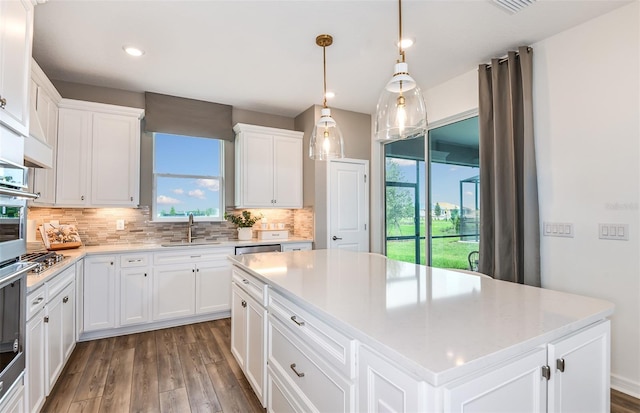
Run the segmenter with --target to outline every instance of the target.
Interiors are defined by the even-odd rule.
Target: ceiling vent
[[[503,10],[511,14],[514,14],[519,12],[525,8],[533,4],[537,0],[491,0],[493,4],[497,5],[499,7]]]

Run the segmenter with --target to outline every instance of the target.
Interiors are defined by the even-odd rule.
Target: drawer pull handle
[[[6,98],[0,98],[0,107],[1,109],[5,109],[6,107],[7,102]]]
[[[296,369],[296,364],[294,363],[290,365],[290,367],[294,372],[297,376],[301,378],[305,376],[305,373],[298,372]]]
[[[63,299],[63,303],[67,303],[69,301],[69,297],[67,296],[66,295]]]
[[[556,360],[556,367],[560,372],[564,372],[565,370],[565,360],[562,358]]]
[[[200,255],[193,255],[189,257],[193,259],[195,258],[199,258],[202,256]]]
[[[291,316],[291,320],[299,326],[304,326],[305,324],[305,322],[303,321],[298,321],[297,317],[294,315],[295,316]]]
[[[246,308],[247,306],[247,302],[244,300],[242,300],[241,304],[243,308]]]
[[[129,263],[140,262],[143,260],[141,259],[132,259],[128,260]]]
[[[245,285],[249,285],[249,281],[247,279],[243,279],[242,281]]]
[[[36,305],[42,302],[45,299],[42,297],[38,297],[34,302],[33,300],[33,305]]]

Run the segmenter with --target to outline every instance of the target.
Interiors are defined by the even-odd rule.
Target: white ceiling
[[[137,91],[149,91],[228,104],[244,109],[292,117],[322,101],[322,49],[314,44],[317,34],[330,33],[335,43],[327,49],[328,89],[337,94],[328,104],[332,107],[373,114],[381,90],[391,74],[397,53],[397,2],[393,0],[320,1],[316,0],[246,1],[241,0],[179,1],[139,1],[52,0],[36,7],[33,56],[48,76],[53,79]],[[631,0],[540,0],[519,13],[509,14],[488,0],[404,0],[403,5],[403,23],[405,35],[416,39],[416,44],[406,52],[410,71],[424,90],[473,69],[478,65],[521,45],[529,45],[628,3]],[[124,54],[123,45],[133,45],[145,50],[145,56],[136,59]]]

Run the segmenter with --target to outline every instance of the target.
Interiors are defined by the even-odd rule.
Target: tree
[[[439,219],[441,215],[442,211],[440,206],[439,203],[436,203],[434,210],[435,215],[437,219]]]
[[[176,211],[174,206],[173,205],[170,209],[169,215],[171,216],[175,216],[176,215]]]
[[[460,227],[460,211],[456,208],[455,208],[451,210],[451,216],[450,221],[452,222],[454,229],[457,233],[459,233]]]
[[[400,221],[404,218],[413,218],[415,213],[414,208],[414,201],[409,192],[398,187],[386,185],[386,210],[387,222],[392,224],[401,236]],[[387,159],[386,166],[386,182],[401,182],[405,180],[398,164],[392,160]]]

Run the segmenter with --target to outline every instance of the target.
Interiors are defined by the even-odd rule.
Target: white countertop
[[[481,277],[469,274],[394,261],[380,255],[335,249],[269,254],[256,254],[230,257],[231,261],[268,283],[275,290],[310,309],[336,328],[374,348],[434,386],[453,380],[476,370],[521,354],[609,316],[613,311],[613,304],[606,301]]]
[[[66,257],[63,261],[51,267],[47,270],[39,274],[31,274],[27,276],[27,292],[30,292],[42,285],[46,280],[62,271],[87,255],[96,255],[116,253],[120,254],[125,253],[165,251],[170,251],[182,249],[207,248],[234,248],[238,246],[267,245],[306,242],[314,242],[310,239],[297,237],[291,237],[287,239],[271,240],[263,240],[253,239],[249,241],[240,241],[236,240],[222,241],[195,242],[192,244],[173,244],[169,247],[158,244],[120,244],[93,246],[84,246],[76,249],[58,250],[57,253]],[[40,242],[35,243],[29,243],[27,248],[29,251],[36,250],[44,250],[44,245]]]

